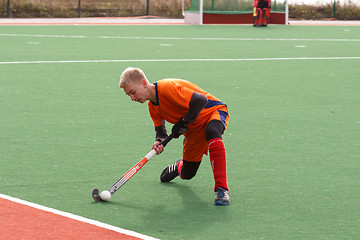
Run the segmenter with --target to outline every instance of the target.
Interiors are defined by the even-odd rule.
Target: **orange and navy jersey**
[[[205,125],[213,112],[225,106],[225,104],[218,99],[203,90],[193,83],[185,80],[177,79],[163,79],[155,83],[156,99],[156,103],[149,101],[148,105],[149,109],[150,115],[154,123],[155,127],[161,126],[164,120],[170,123],[174,124],[188,112],[191,98],[194,92],[199,93],[207,97],[208,101],[193,123],[189,125],[189,129],[199,127]]]

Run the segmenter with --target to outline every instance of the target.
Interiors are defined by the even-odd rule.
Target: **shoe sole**
[[[217,202],[216,200],[215,205],[226,206],[224,205],[229,205],[230,203],[231,202],[226,202],[226,203],[218,201]]]

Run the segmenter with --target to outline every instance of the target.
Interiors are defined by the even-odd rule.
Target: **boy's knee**
[[[191,162],[183,160],[183,165],[181,171],[181,178],[185,180],[189,180],[193,178],[195,176],[200,165],[200,162]]]
[[[222,134],[224,130],[224,126],[223,125],[220,121],[216,120],[213,120],[209,122],[206,128],[206,137],[207,141],[208,141],[215,138],[221,138]]]
[[[185,180],[189,180],[193,178],[196,174],[196,172],[191,172],[191,173],[183,171],[182,172],[181,178]]]

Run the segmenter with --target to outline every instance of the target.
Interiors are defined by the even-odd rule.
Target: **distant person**
[[[253,7],[253,25],[256,27],[265,27],[269,24],[271,12],[271,0],[254,0]]]

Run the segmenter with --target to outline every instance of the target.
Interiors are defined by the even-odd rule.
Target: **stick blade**
[[[97,189],[93,189],[92,194],[92,198],[93,196],[94,201],[98,202],[102,201],[102,200],[99,194],[99,190]]]

